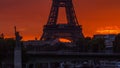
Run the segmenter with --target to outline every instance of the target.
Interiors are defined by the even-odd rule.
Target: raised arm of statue
[[[15,29],[15,33],[16,41],[20,41],[22,38],[22,36],[20,36],[19,32],[16,31],[16,26],[13,28]]]

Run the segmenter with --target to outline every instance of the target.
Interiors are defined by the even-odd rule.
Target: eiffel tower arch
[[[68,39],[72,41],[73,42],[80,38],[84,38],[82,31],[82,29],[81,25],[78,24],[78,21],[76,17],[75,11],[73,5],[72,0],[53,0],[51,9],[47,24],[45,26],[44,24],[43,32],[42,36],[40,40],[46,41],[47,40],[52,40],[62,38]],[[65,8],[66,16],[67,20],[67,24],[61,24],[57,22],[59,9],[60,7],[63,8]]]

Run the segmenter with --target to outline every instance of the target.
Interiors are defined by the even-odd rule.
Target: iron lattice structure
[[[78,20],[77,20],[73,5],[72,0],[53,0],[52,6],[49,17],[47,24],[45,25],[43,30],[43,34],[40,40],[52,40],[60,38],[64,38],[69,39],[69,40],[74,41],[80,38],[84,38],[82,31],[82,29],[81,25],[78,24]],[[57,24],[58,15],[59,9],[60,7],[65,8],[65,10],[67,18],[67,24]]]

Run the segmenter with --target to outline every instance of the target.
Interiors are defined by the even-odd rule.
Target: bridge
[[[118,53],[86,53],[76,52],[60,51],[27,51],[26,53],[27,59],[26,57],[27,61],[26,63],[25,61],[25,65],[23,62],[23,67],[24,65],[26,66],[22,68],[30,68],[28,67],[35,68],[40,68],[35,66],[40,66],[42,64],[46,64],[47,67],[45,68],[55,68],[51,66],[53,65],[51,64],[60,64],[58,65],[60,68],[64,68],[65,67],[61,67],[67,64],[68,65],[71,66],[69,67],[67,68],[73,68],[75,67],[71,67],[73,65],[74,66],[76,65],[77,67],[77,63],[79,65],[83,64],[84,61],[86,61],[90,64],[93,64],[95,67],[95,65],[100,63],[101,64],[100,62],[103,61],[119,61],[120,59],[120,54]],[[43,68],[45,67],[40,67]],[[101,65],[103,66],[105,65]],[[102,68],[104,67],[100,67]],[[32,66],[34,67],[31,67]]]
[[[33,57],[37,57],[41,58],[39,57],[44,58],[50,58],[50,59],[54,58],[52,59],[56,58],[60,59],[58,58],[69,59],[96,59],[94,58],[99,59],[106,59],[111,60],[120,59],[120,53],[92,53],[94,52],[89,53],[85,52],[87,53],[83,52],[72,52],[58,51],[39,51],[41,52],[37,51],[39,52],[35,51],[30,51],[26,52],[27,55]]]

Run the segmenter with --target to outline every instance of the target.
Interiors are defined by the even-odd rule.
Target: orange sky
[[[13,37],[14,35],[14,31],[13,27],[16,25],[18,29],[23,37],[24,40],[30,39],[34,39],[36,36],[39,39],[42,33],[42,28],[47,22],[48,17],[51,5],[51,0],[0,0],[0,33],[4,33],[6,36]],[[73,0],[77,18],[79,22],[83,27],[83,32],[85,36],[92,36],[93,34],[104,33],[112,33],[110,32],[117,33],[115,32],[119,33],[120,31],[120,4],[120,0]],[[114,31],[109,31],[112,30]]]

